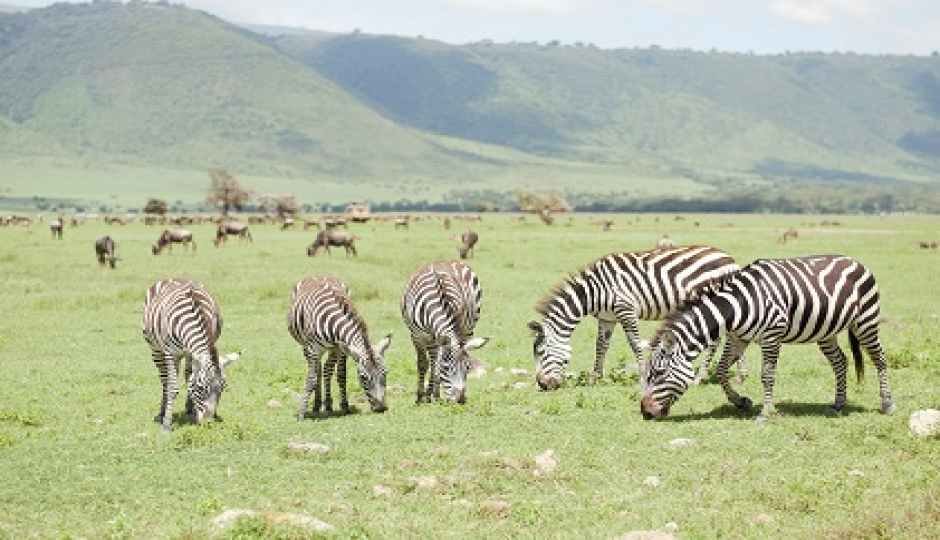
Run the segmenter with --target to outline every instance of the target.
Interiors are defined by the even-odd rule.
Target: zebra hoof
[[[897,412],[897,408],[893,403],[889,403],[887,404],[883,404],[881,408],[882,413],[888,415],[892,415]]]
[[[828,417],[840,417],[842,413],[840,408],[837,408],[833,406],[830,406],[826,408],[825,415]]]
[[[753,407],[753,402],[747,397],[742,396],[738,402],[734,404],[739,410],[750,411]]]

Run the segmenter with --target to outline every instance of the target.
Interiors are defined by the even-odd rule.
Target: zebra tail
[[[863,384],[865,381],[865,373],[864,360],[861,349],[859,340],[853,331],[849,331],[849,340],[855,363],[855,368],[858,384]]]

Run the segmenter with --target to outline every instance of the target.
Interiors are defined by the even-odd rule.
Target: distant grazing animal
[[[938,242],[936,241],[920,241],[918,246],[922,249],[937,249],[938,247]]]
[[[835,373],[835,400],[826,410],[826,415],[839,416],[846,403],[847,360],[837,341],[837,335],[847,330],[859,383],[864,379],[863,346],[877,368],[882,412],[889,415],[895,411],[889,387],[885,356],[878,336],[880,313],[878,288],[874,277],[866,267],[848,256],[828,255],[798,258],[758,260],[719,282],[669,315],[652,340],[653,350],[647,370],[641,374],[641,411],[646,418],[663,418],[692,381],[692,360],[705,347],[726,335],[726,346],[718,367],[719,381],[729,401],[740,409],[751,410],[751,401],[733,390],[727,380],[728,366],[743,353],[750,342],[758,342],[763,358],[761,379],[764,391],[763,406],[758,419],[766,418],[775,412],[772,395],[779,352],[783,343],[817,343]]]
[[[373,346],[369,339],[366,325],[355,309],[347,285],[338,279],[327,276],[314,276],[301,279],[296,283],[291,296],[291,304],[287,314],[287,326],[291,335],[303,349],[308,366],[305,388],[301,398],[298,421],[302,421],[305,417],[310,396],[314,395],[313,412],[319,412],[321,404],[325,404],[325,412],[332,412],[331,380],[334,369],[340,391],[340,408],[344,414],[350,413],[346,387],[346,359],[351,356],[355,361],[360,383],[369,400],[372,412],[383,412],[387,410],[385,391],[387,370],[383,356],[391,341],[391,332]],[[321,369],[321,358],[324,352],[329,354],[326,364]],[[321,399],[321,392],[325,384],[325,396]]]
[[[289,228],[293,228],[295,224],[294,219],[290,217],[287,217],[283,219],[281,226],[281,230],[285,230]]]
[[[490,338],[473,337],[474,328],[480,316],[482,292],[477,275],[466,265],[457,261],[440,261],[422,265],[412,275],[406,285],[400,306],[403,319],[409,328],[417,356],[416,363],[418,376],[416,398],[417,403],[440,398],[442,388],[445,399],[465,404],[466,398],[465,384],[472,361],[469,352],[485,345]],[[430,368],[427,387],[424,382]]]
[[[99,266],[104,267],[107,263],[112,269],[116,267],[116,261],[120,259],[115,254],[115,244],[113,240],[110,236],[104,236],[95,241],[95,250]]]
[[[63,235],[63,220],[60,216],[50,222],[50,228],[53,239],[62,239]]]
[[[534,348],[537,384],[544,390],[557,389],[562,385],[566,368],[572,356],[571,337],[579,321],[593,314],[598,322],[593,375],[602,378],[604,360],[615,325],[619,322],[626,333],[628,344],[639,364],[643,365],[643,353],[640,341],[639,320],[661,320],[693,293],[695,289],[712,280],[737,271],[739,267],[730,255],[715,248],[704,246],[690,246],[644,251],[614,253],[601,258],[567,277],[536,305],[536,311],[543,316],[541,322],[532,321],[528,325],[534,335]],[[709,356],[702,364],[703,371],[708,369]]]
[[[664,234],[657,242],[655,246],[656,249],[666,249],[675,247],[675,243],[673,239],[670,238],[668,234]]]
[[[396,229],[401,228],[409,229],[409,219],[406,215],[405,217],[399,217],[395,219],[394,223]]]
[[[318,233],[314,242],[307,248],[307,256],[314,256],[322,249],[329,253],[329,247],[336,247],[340,246],[344,247],[347,257],[350,253],[354,256],[358,255],[354,244],[355,240],[355,236],[351,233],[332,230],[323,230]]]
[[[252,237],[247,224],[236,221],[223,221],[218,225],[216,237],[214,241],[215,246],[219,248],[219,245],[227,242],[227,237],[230,235],[237,235],[242,242],[247,241],[253,241]]]
[[[798,230],[790,228],[783,233],[778,239],[778,244],[785,244],[791,239],[797,239],[799,235]]]
[[[154,421],[161,422],[164,431],[170,431],[172,424],[173,402],[179,391],[179,362],[185,360],[185,380],[187,384],[186,413],[201,422],[215,418],[221,395],[226,386],[224,367],[239,357],[241,352],[220,357],[215,344],[222,331],[222,316],[217,303],[200,283],[182,278],[168,278],[155,283],[147,290],[143,312],[143,337],[151,349],[153,361],[159,372],[163,390],[161,407]]]
[[[196,244],[190,231],[183,229],[166,229],[161,234],[156,243],[152,247],[152,251],[154,255],[160,254],[164,248],[169,248],[169,251],[172,252],[172,244],[177,243],[181,243],[187,250],[191,246],[194,253],[196,250]]]
[[[451,221],[450,217],[445,217],[443,221],[443,223],[445,230],[449,230],[451,227]]]
[[[473,250],[478,240],[478,234],[472,231],[468,231],[461,234],[460,238],[462,245],[457,249],[461,259],[467,259],[469,255],[471,259],[473,255]]]

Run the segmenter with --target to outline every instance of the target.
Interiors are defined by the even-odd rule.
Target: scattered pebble
[[[513,388],[518,389],[526,388],[531,385],[529,384],[531,383],[521,382],[517,382],[513,384]]]
[[[277,409],[282,408],[282,404],[279,400],[275,399],[270,399],[267,404],[268,408],[273,409]]]
[[[383,485],[375,485],[373,488],[373,496],[389,496],[393,495],[393,490],[391,487]]]
[[[423,489],[427,489],[434,488],[438,483],[437,477],[433,476],[419,476],[417,477],[411,477],[410,479],[413,484],[418,488]]]
[[[766,523],[770,523],[775,521],[774,517],[768,514],[763,514],[763,513],[756,516],[755,515],[755,520],[759,522]]]
[[[547,475],[552,474],[557,467],[557,461],[553,450],[549,449],[543,453],[536,456],[535,459],[536,469],[533,471],[536,476]]]
[[[850,476],[856,476],[860,477],[865,476],[864,472],[858,469],[851,469],[853,470],[849,470],[847,474]]]
[[[643,484],[652,487],[659,487],[661,484],[661,480],[656,476],[649,476],[644,479]]]
[[[694,445],[695,443],[694,439],[682,438],[678,438],[671,441],[667,444],[672,447],[685,447]]]
[[[510,506],[507,502],[498,500],[487,500],[480,503],[480,508],[487,514],[493,517],[503,518],[508,517],[510,510]]]
[[[304,453],[325,454],[330,451],[330,447],[321,443],[303,442],[292,442],[287,444],[288,450],[298,453]]]
[[[940,433],[940,410],[932,409],[927,409],[913,412],[909,420],[909,426],[913,433],[920,436],[931,436]]]
[[[322,532],[331,531],[335,530],[335,527],[321,520],[306,515],[274,512],[259,513],[251,510],[237,509],[227,510],[218,516],[213,521],[213,525],[219,529],[227,527],[233,524],[240,518],[260,515],[267,521],[275,523],[285,523],[296,526],[299,526]]]
[[[527,376],[528,374],[527,370],[519,368],[510,368],[510,373],[516,376]]]
[[[671,534],[659,531],[651,531],[640,530],[629,532],[617,539],[620,540],[675,540],[675,537]]]

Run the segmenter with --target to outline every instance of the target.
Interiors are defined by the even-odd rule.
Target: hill
[[[427,40],[356,34],[340,35],[263,27],[242,28],[195,10],[162,2],[62,4],[21,13],[0,13],[0,155],[4,155],[0,190],[9,200],[27,198],[90,198],[117,207],[142,204],[144,193],[191,205],[203,198],[208,168],[226,167],[258,192],[294,192],[303,202],[340,204],[356,198],[398,204],[508,204],[514,189],[562,189],[580,209],[641,209],[653,199],[667,199],[674,208],[804,210],[923,208],[934,190],[940,167],[940,66],[934,58],[810,53],[764,56],[653,49],[605,50],[587,46],[480,43],[458,46]]]

